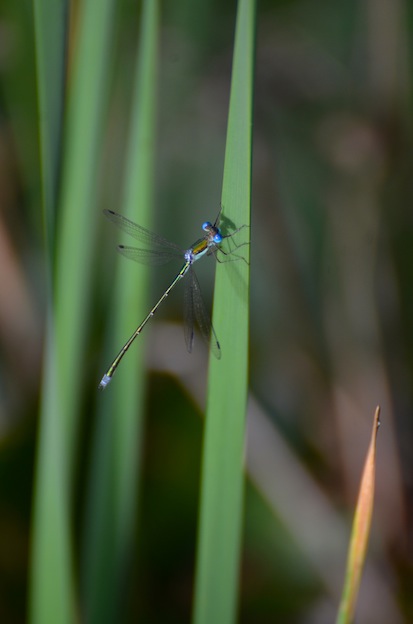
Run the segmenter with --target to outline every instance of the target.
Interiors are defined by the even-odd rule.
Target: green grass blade
[[[98,428],[85,537],[84,592],[88,622],[119,622],[120,604],[119,587],[124,578],[125,568],[130,555],[137,496],[137,480],[141,445],[140,436],[143,413],[144,378],[143,359],[144,354],[143,335],[138,339],[126,356],[109,387],[100,396],[102,412],[97,424]],[[159,21],[158,0],[145,0],[143,6],[134,100],[125,183],[125,197],[121,212],[146,227],[150,227],[152,222],[155,131],[157,61]],[[113,313],[109,315],[110,356],[114,356],[147,312],[148,303],[146,298],[148,275],[147,268],[119,257],[115,287],[111,293]],[[116,252],[114,247],[108,251],[115,256]]]
[[[33,0],[35,37],[37,72],[37,84],[39,116],[40,154],[41,158],[42,176],[43,203],[46,239],[51,261],[54,241],[55,218],[60,160],[64,91],[66,51],[68,3],[51,0]]]
[[[56,294],[55,307],[59,362],[59,378],[63,413],[62,417],[68,458],[72,458],[76,437],[78,408],[80,403],[80,389],[83,376],[82,359],[86,331],[96,231],[96,223],[99,213],[97,202],[97,172],[102,143],[105,111],[109,86],[108,71],[113,42],[112,31],[114,15],[115,0],[104,0],[98,3],[86,0],[80,18],[79,40],[75,52],[72,87],[69,92],[62,183],[56,277]]]
[[[81,392],[82,358],[90,289],[90,271],[95,227],[96,165],[100,151],[100,144],[107,78],[108,56],[110,50],[113,0],[104,0],[98,3],[88,0],[82,6],[78,44],[76,48],[68,108],[63,161],[59,232],[57,237],[54,306],[50,316],[42,398],[33,521],[30,618],[33,623],[74,622],[73,590],[71,581],[70,542],[69,530],[71,473]]]
[[[243,496],[243,465],[245,418],[248,376],[248,308],[249,274],[247,263],[240,261],[217,265],[213,322],[222,347],[222,360],[211,358],[203,465],[198,555],[196,577],[194,620],[196,624],[208,624],[212,622],[229,623],[235,621],[239,569]],[[255,3],[250,0],[239,0],[238,9],[227,137],[222,200],[223,214],[238,226],[250,223],[251,170],[252,139],[251,135],[252,115],[255,16]],[[248,260],[250,248],[245,245],[243,254]]]
[[[44,376],[42,396],[35,482],[31,556],[30,597],[30,621],[34,624],[50,624],[58,619],[63,624],[70,624],[74,617],[74,592],[73,585],[69,517],[69,498],[63,461],[64,453],[62,447],[64,443],[61,427],[61,423],[57,417],[59,402],[55,344],[53,338],[55,334],[51,311],[48,316]]]
[[[63,108],[63,88],[65,76],[66,24],[67,3],[57,4],[48,0],[34,0],[34,16],[40,146],[43,206],[46,244],[49,264],[49,307],[47,329],[47,342],[45,380],[42,402],[43,416],[53,413],[56,407],[56,388],[53,316],[51,303],[52,263],[54,239],[54,230],[60,157]],[[63,471],[60,462],[61,455],[59,428],[58,422],[49,419],[47,427],[43,417],[39,441],[37,483],[35,494],[35,518],[32,557],[31,611],[32,621],[42,621],[46,600],[50,613],[62,613],[62,622],[71,621],[73,600],[72,591],[68,515],[68,502],[62,480]],[[52,589],[48,596],[44,589],[51,585],[49,568],[43,564],[49,560],[56,563]],[[41,484],[50,483],[51,478],[54,482],[51,488],[41,487]],[[47,454],[54,469],[49,474],[50,466],[46,459]],[[52,490],[57,496],[61,494],[59,502],[51,495]],[[48,534],[49,526],[55,526],[55,532]]]

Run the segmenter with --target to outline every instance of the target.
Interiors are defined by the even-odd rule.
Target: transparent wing
[[[217,359],[221,359],[221,349],[211,322],[210,318],[203,301],[199,283],[192,267],[189,270],[189,274],[186,285],[185,294],[185,338],[188,351],[191,352],[194,338],[194,317],[196,320],[201,334],[206,343],[210,345],[211,350]]]
[[[120,253],[127,258],[142,264],[153,266],[159,266],[165,264],[178,257],[182,259],[183,255],[182,252],[172,251],[161,251],[149,249],[142,249],[120,245],[117,248]]]
[[[180,247],[162,237],[131,221],[122,215],[110,210],[105,209],[103,212],[108,219],[118,227],[125,232],[140,242],[152,247],[155,247],[172,250],[182,255],[183,251]]]

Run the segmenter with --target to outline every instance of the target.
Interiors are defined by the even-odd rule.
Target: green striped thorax
[[[184,256],[186,261],[191,264],[198,260],[206,254],[211,253],[214,248],[222,242],[223,238],[222,234],[219,228],[209,222],[203,222],[202,229],[208,234],[203,238],[198,240],[191,248],[186,251]]]

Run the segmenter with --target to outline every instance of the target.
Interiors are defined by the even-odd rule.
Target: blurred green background
[[[367,566],[360,590],[360,622],[391,623],[413,621],[412,578],[413,308],[412,109],[411,84],[413,17],[408,1],[275,0],[259,3],[257,15],[251,254],[250,394],[246,451],[247,480],[239,614],[239,622],[331,622],[343,579],[352,513],[376,404],[382,408],[377,457],[377,491]],[[0,620],[9,623],[26,621],[33,489],[47,301],[47,261],[42,212],[32,3],[1,0],[0,28]],[[177,291],[150,326],[145,344],[148,378],[142,472],[132,557],[122,588],[121,622],[185,622],[190,621],[196,539],[206,362],[203,344],[187,356],[182,335],[182,298]],[[234,1],[189,2],[161,3],[154,229],[184,247],[197,238],[202,221],[215,218],[220,203],[236,6]],[[115,243],[125,240],[97,215],[99,243],[93,262],[93,306],[83,364],[72,527],[76,585],[81,557],[86,489],[98,396],[96,387],[108,363],[103,335],[113,303],[112,266],[116,259]],[[133,86],[132,79],[141,4],[124,0],[116,8],[113,51],[107,69],[111,79],[101,157],[97,164],[99,209],[118,209]],[[155,301],[174,275],[172,268],[152,272],[149,299]],[[206,301],[211,302],[213,266],[207,262],[198,271]],[[70,13],[69,64],[76,39],[76,4]]]

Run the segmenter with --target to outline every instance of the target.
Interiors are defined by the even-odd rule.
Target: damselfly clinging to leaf
[[[194,317],[197,322],[202,336],[206,341],[210,341],[210,347],[214,355],[219,359],[221,355],[221,349],[207,311],[204,306],[198,281],[193,268],[193,264],[204,256],[214,255],[219,262],[219,252],[225,257],[231,253],[224,250],[221,246],[224,239],[230,238],[245,226],[236,229],[229,234],[223,235],[219,227],[221,210],[213,224],[209,222],[203,223],[202,228],[204,232],[203,238],[198,239],[188,250],[183,250],[175,244],[131,221],[125,217],[110,210],[105,210],[104,213],[109,220],[140,242],[148,246],[147,250],[121,245],[117,249],[126,257],[141,263],[157,265],[164,264],[175,258],[183,258],[184,264],[170,285],[124,345],[103,377],[99,385],[99,389],[103,390],[110,382],[120,362],[132,343],[142,330],[174,287],[184,276],[188,274],[185,293],[185,338],[188,351],[192,351],[194,335]]]

